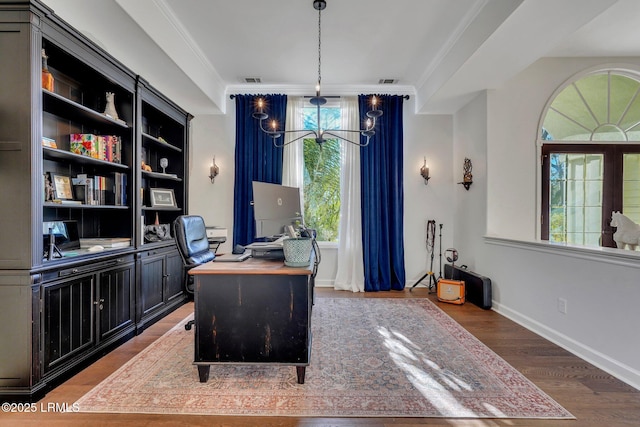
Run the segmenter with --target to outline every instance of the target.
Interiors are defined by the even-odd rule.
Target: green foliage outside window
[[[304,139],[304,217],[306,226],[316,230],[318,241],[337,241],[338,235],[340,212],[340,175],[341,163],[340,142],[334,139],[328,140],[321,145],[317,144],[314,139]],[[340,108],[321,108],[321,126],[322,130],[338,129],[340,125]],[[305,129],[316,129],[316,108],[303,108]]]

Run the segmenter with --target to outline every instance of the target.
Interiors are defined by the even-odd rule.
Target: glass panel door
[[[603,198],[604,154],[576,153],[551,153],[550,160],[549,193],[549,240],[555,242],[563,242],[584,245],[600,245]]]
[[[628,217],[636,223],[640,223],[640,154],[636,153],[625,153],[623,156],[623,188],[622,193],[623,203],[622,201],[623,208],[622,212]]]

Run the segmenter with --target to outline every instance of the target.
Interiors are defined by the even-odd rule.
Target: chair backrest
[[[206,229],[204,221],[202,217],[197,215],[183,215],[176,218],[173,224],[174,234],[177,246],[180,253],[186,266],[190,268],[215,259],[215,254],[210,251],[209,244],[206,234]]]

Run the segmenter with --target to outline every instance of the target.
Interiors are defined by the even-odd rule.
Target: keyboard
[[[217,255],[214,259],[215,262],[241,262],[251,257],[251,252],[249,251],[244,252],[246,253],[240,254],[230,254],[232,253],[221,255]]]

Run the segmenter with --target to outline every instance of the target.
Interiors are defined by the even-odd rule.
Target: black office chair
[[[215,254],[210,249],[206,233],[206,229],[204,221],[201,216],[193,215],[181,215],[173,223],[173,232],[178,250],[183,260],[185,271],[185,289],[189,294],[194,294],[194,278],[187,273],[192,268],[212,260],[215,258]],[[185,325],[185,329],[189,330],[193,324],[193,320]]]
[[[184,215],[177,217],[173,224],[173,232],[178,250],[183,260],[186,273],[192,268],[212,260],[216,257],[210,249],[208,240],[206,234],[206,229],[204,221],[202,217],[197,215]],[[186,274],[185,288],[188,293],[193,294],[192,280],[189,280],[190,275]]]

